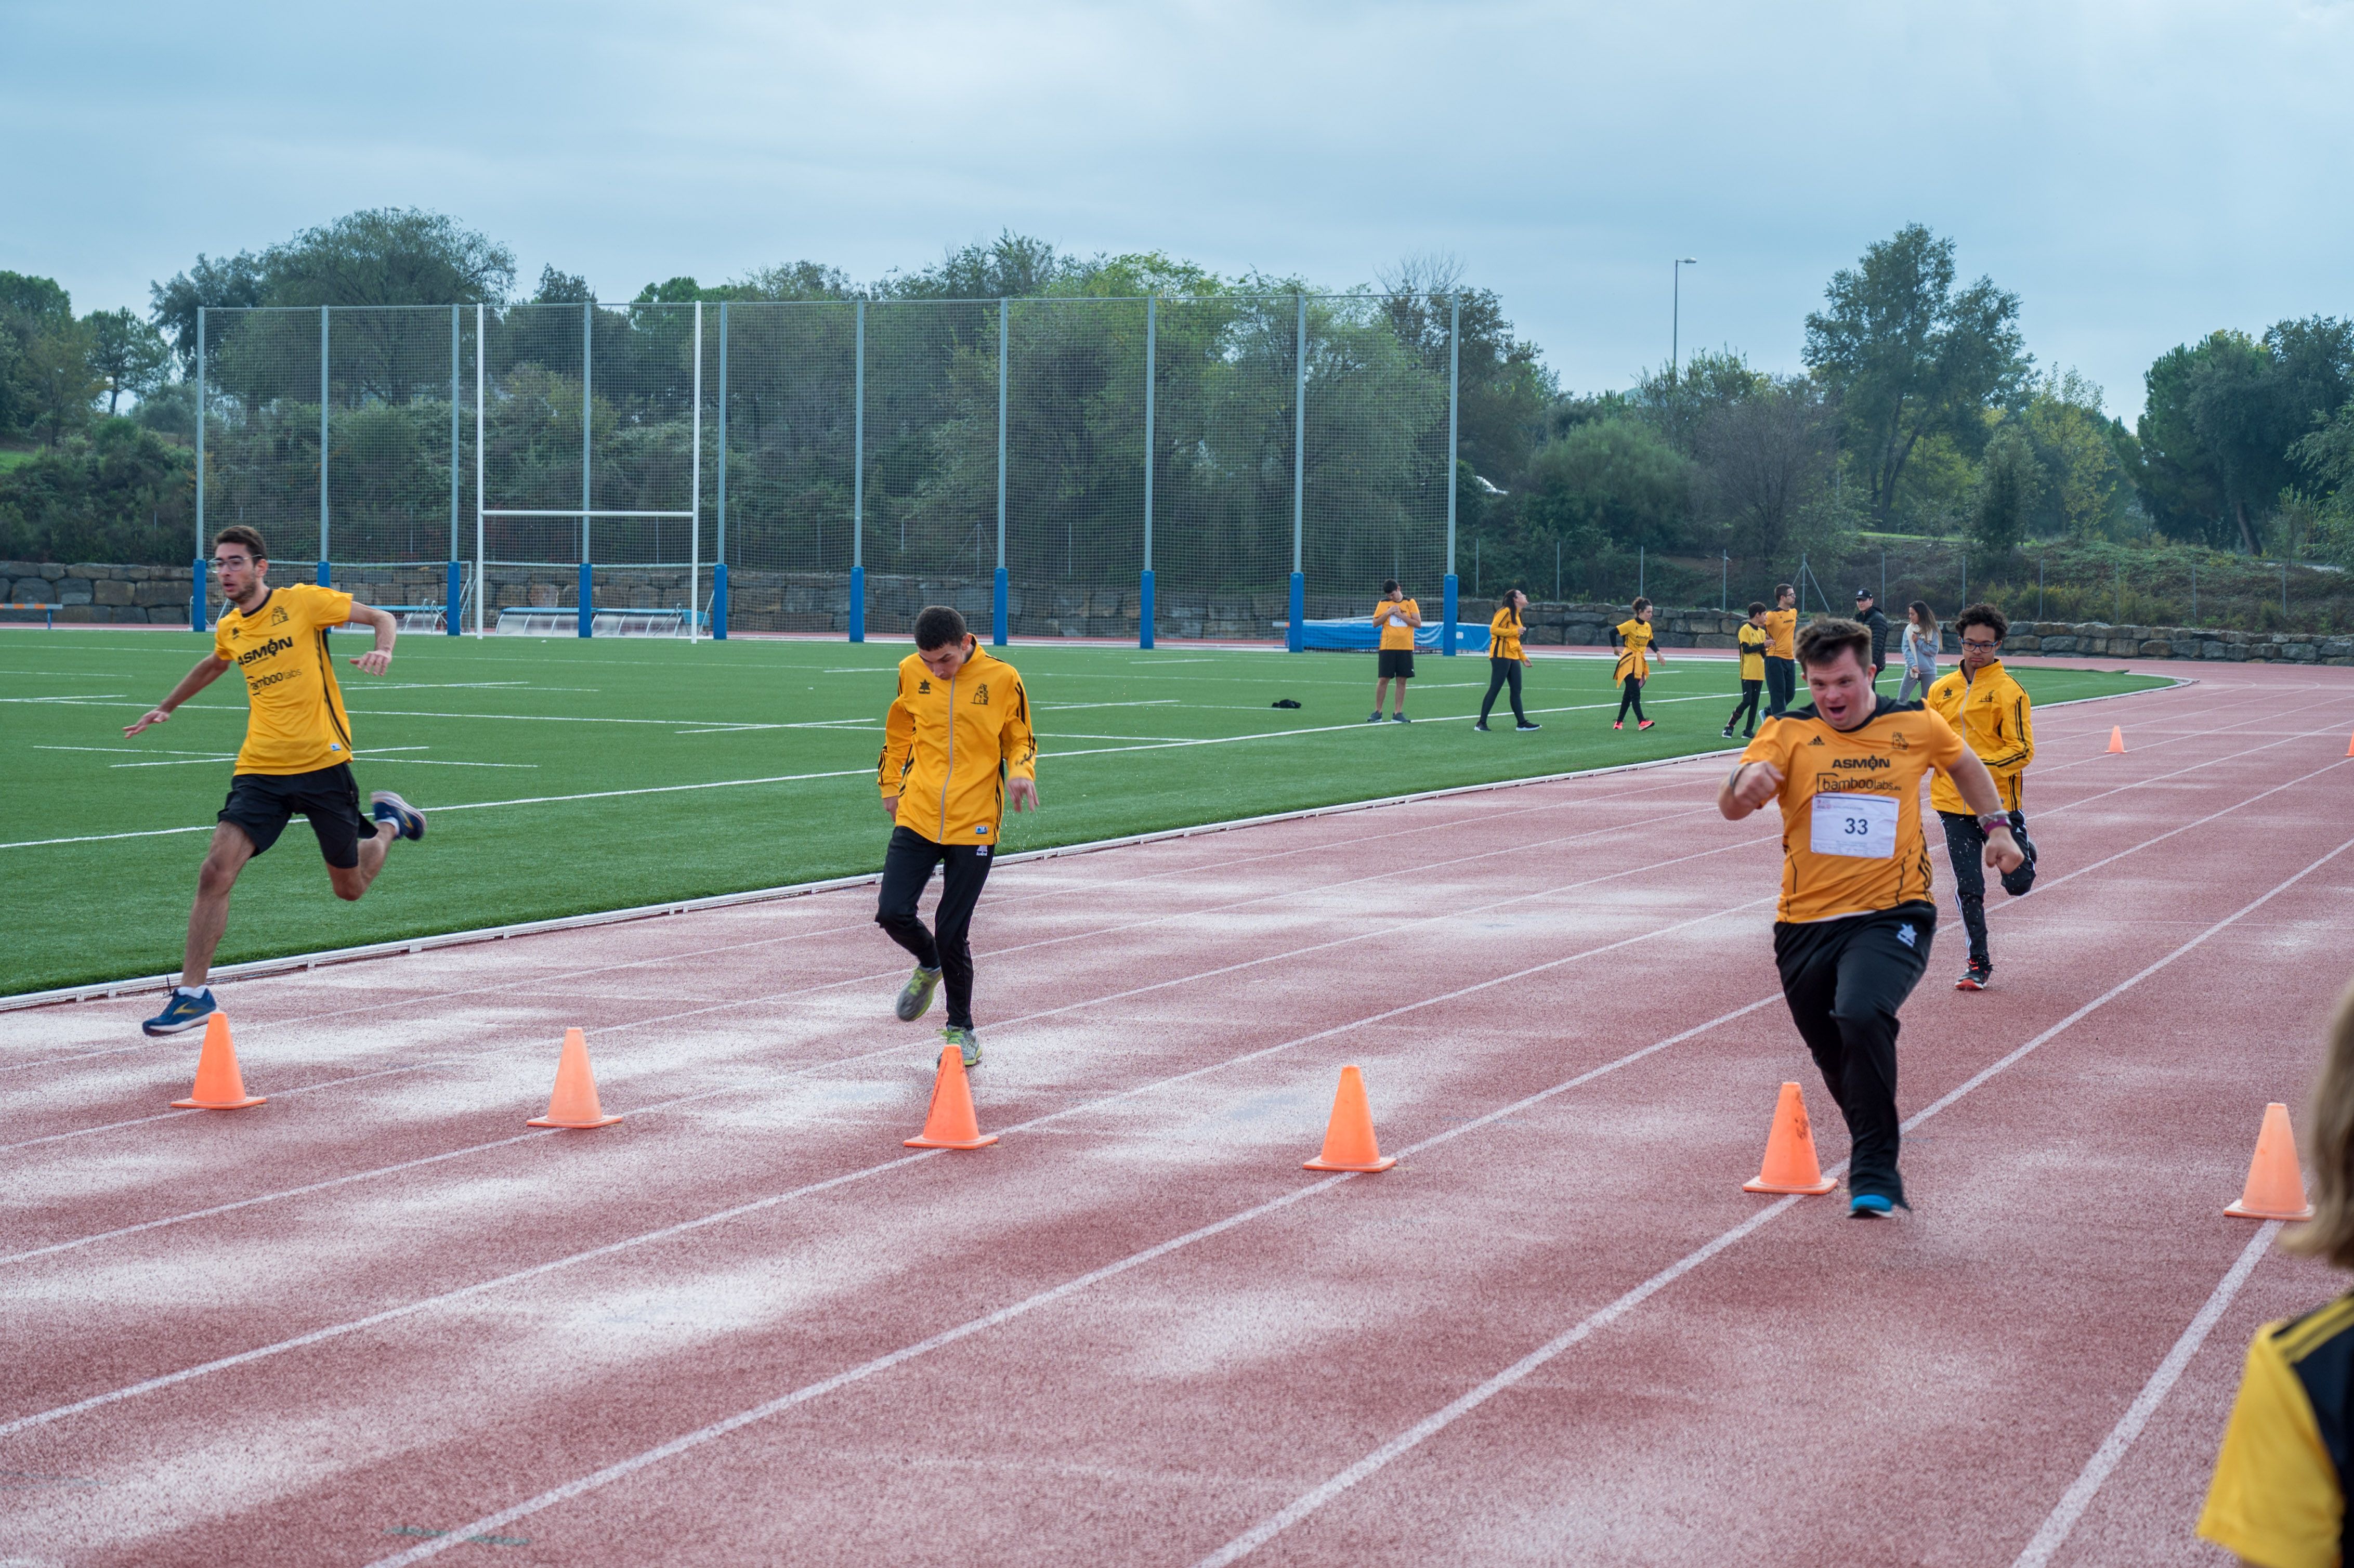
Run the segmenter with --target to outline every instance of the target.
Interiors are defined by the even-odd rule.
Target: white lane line
[[[81,694],[37,697],[0,697],[0,704],[24,705],[28,705],[92,704],[124,698],[125,694]]]
[[[1322,1508],[1352,1487],[1507,1389],[1679,1277],[1785,1212],[1797,1200],[1784,1199],[1703,1245],[1575,1326],[1400,1434],[1199,1562],[1195,1568],[1225,1568]],[[2029,1040],[1900,1125],[1909,1133],[2078,1022],[2285,893],[2354,846],[2352,837],[2269,890]],[[1844,1171],[1844,1160],[1825,1173],[1835,1176]]]
[[[2282,1221],[2267,1221],[2262,1224],[2139,1393],[2015,1561],[2015,1568],[2045,1568],[2179,1379],[2266,1252],[2282,1226]]]

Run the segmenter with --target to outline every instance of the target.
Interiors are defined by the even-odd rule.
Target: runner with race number
[[[1935,925],[1931,861],[1920,820],[1920,783],[1933,768],[1951,781],[1985,827],[1987,865],[2006,873],[2021,860],[1990,773],[1944,719],[1917,702],[1897,704],[1872,690],[1871,632],[1852,621],[1823,620],[1797,634],[1796,652],[1814,703],[1768,722],[1719,791],[1719,810],[1739,821],[1772,800],[1781,806],[1784,867],[1775,934],[1776,959],[1790,1012],[1846,1121],[1850,1136],[1850,1214],[1882,1218],[1906,1204],[1898,1163],[1900,1135],[1895,1098],[1898,1012],[1925,971]]]

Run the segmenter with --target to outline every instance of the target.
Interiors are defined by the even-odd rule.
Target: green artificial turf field
[[[887,829],[872,777],[902,642],[458,640],[410,634],[382,679],[338,666],[353,719],[360,789],[394,788],[431,814],[428,840],[398,846],[366,899],[349,905],[332,896],[306,824],[299,821],[239,880],[220,963],[864,873],[876,867]],[[1041,741],[1041,812],[1007,820],[1007,852],[1327,804],[1715,749],[1738,683],[1729,660],[1668,662],[1646,693],[1659,723],[1649,733],[1612,732],[1608,658],[1539,659],[1527,676],[1527,701],[1542,732],[1471,732],[1488,662],[1425,656],[1405,725],[1370,726],[1371,656],[1020,644],[1005,652],[1027,682]],[[245,726],[246,698],[233,672],[163,725],[128,740],[120,730],[162,696],[208,645],[187,633],[21,630],[0,633],[0,994],[175,970],[194,880]],[[2162,683],[2114,672],[2031,670],[2020,676],[2045,703]],[[355,633],[334,639],[345,659],[370,646]]]

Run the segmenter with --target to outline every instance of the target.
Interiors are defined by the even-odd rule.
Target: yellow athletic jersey
[[[1498,609],[1490,620],[1489,652],[1490,658],[1527,662],[1522,641],[1522,622],[1517,612],[1508,607]]]
[[[1614,683],[1631,677],[1638,679],[1648,678],[1649,664],[1647,651],[1652,641],[1654,630],[1651,624],[1632,618],[1615,628],[1623,644],[1613,674]]]
[[[1744,622],[1738,630],[1736,635],[1740,654],[1740,678],[1744,681],[1762,681],[1764,677],[1764,655],[1768,641],[1766,633],[1756,626]]]
[[[1379,647],[1384,650],[1412,650],[1415,646],[1415,627],[1408,622],[1407,617],[1419,617],[1418,602],[1412,599],[1404,599],[1395,602],[1384,601],[1376,608],[1375,618],[1380,629]]]
[[[1784,877],[1776,918],[1784,923],[1812,923],[1932,899],[1931,862],[1920,823],[1919,785],[1924,772],[1950,768],[1965,750],[1959,737],[1946,721],[1916,702],[1900,704],[1882,696],[1872,717],[1852,732],[1835,729],[1808,705],[1769,721],[1742,754],[1741,763],[1771,762],[1784,776],[1778,798],[1783,820]]]
[[[2266,1324],[2250,1344],[2239,1389],[2197,1531],[2199,1535],[2263,1568],[2337,1568],[2341,1561],[2347,1514],[2342,1465],[2347,1457],[2349,1370],[2354,1370],[2354,1298],[2343,1298],[2301,1319]]]
[[[949,845],[994,844],[1000,837],[1006,777],[1034,778],[1035,745],[1022,680],[1013,667],[978,647],[965,664],[947,681],[932,675],[917,655],[908,655],[899,667],[897,694],[885,716],[885,742],[877,768],[882,795],[899,798],[896,821],[936,843]]]
[[[2005,810],[2022,810],[2023,772],[2034,755],[2031,698],[1997,660],[1978,672],[1974,679],[1965,670],[1955,668],[1931,684],[1925,704],[1956,728],[1993,775]],[[1950,779],[1941,776],[1932,783],[1931,806],[1935,810],[1966,813],[1970,810]]]
[[[311,584],[271,589],[249,616],[232,607],[222,614],[216,627],[214,656],[242,672],[250,701],[248,730],[234,772],[289,776],[346,763],[352,758],[349,726],[328,649],[329,631],[348,620],[353,603],[350,594]]]
[[[1767,643],[1765,655],[1787,660],[1795,659],[1795,635],[1798,613],[1796,609],[1777,609],[1767,610],[1763,618]]]

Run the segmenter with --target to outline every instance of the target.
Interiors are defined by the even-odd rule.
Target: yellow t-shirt
[[[2263,1568],[2338,1568],[2346,1507],[2344,1483],[2323,1437],[2314,1397],[2317,1389],[2327,1400],[2338,1430],[2346,1415],[2348,1356],[2354,1348],[2354,1298],[2344,1298],[2299,1319],[2266,1324],[2252,1340],[2197,1534]]]
[[[1415,645],[1415,628],[1406,620],[1408,616],[1419,617],[1418,602],[1411,599],[1404,599],[1395,602],[1384,601],[1377,609],[1376,617],[1380,628],[1379,647],[1384,650],[1412,650]]]
[[[1647,651],[1653,639],[1654,628],[1649,623],[1631,618],[1616,628],[1623,645],[1613,675],[1614,683],[1629,678],[1643,679],[1648,677],[1649,664]]]
[[[1784,878],[1776,919],[1786,923],[1808,923],[1878,911],[1932,899],[1931,861],[1920,824],[1920,781],[1932,768],[1949,768],[1965,751],[1960,738],[1945,720],[1916,703],[1899,704],[1882,696],[1871,718],[1854,731],[1837,731],[1808,705],[1769,722],[1743,751],[1741,763],[1771,762],[1784,776],[1778,799],[1783,820]]]
[[[348,620],[354,599],[349,594],[317,585],[272,588],[250,616],[232,607],[217,622],[214,653],[243,673],[249,699],[249,728],[234,772],[290,776],[328,768],[351,760],[350,728],[328,649],[329,631]]]
[[[1522,641],[1522,622],[1517,613],[1508,607],[1498,609],[1491,619],[1489,653],[1491,658],[1526,662],[1526,657]]]
[[[1766,632],[1753,625],[1745,622],[1737,629],[1736,637],[1740,653],[1739,677],[1744,681],[1762,681],[1764,677],[1764,653],[1767,641]]]
[[[1795,634],[1798,613],[1796,609],[1769,609],[1763,617],[1767,641],[1766,656],[1788,660],[1795,659]]]

